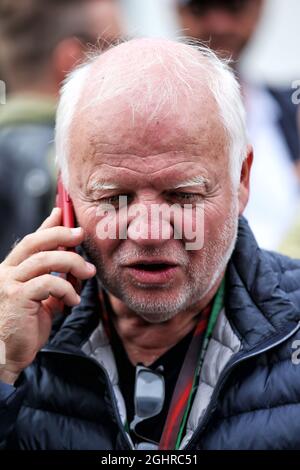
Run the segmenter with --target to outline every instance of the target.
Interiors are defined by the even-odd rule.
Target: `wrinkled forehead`
[[[199,145],[203,146],[203,150],[221,145],[228,148],[227,136],[217,104],[208,88],[204,86],[202,90],[195,90],[195,94],[190,96],[178,96],[170,97],[169,102],[164,103],[159,95],[145,99],[143,91],[131,93],[102,102],[92,90],[83,93],[73,120],[70,132],[70,143],[76,154],[80,158],[81,153],[92,155],[102,151],[103,147],[120,153],[133,154],[143,156],[158,154],[174,150],[186,150],[192,146]]]
[[[109,58],[107,65],[105,61],[108,53],[103,55],[104,59],[91,69],[77,106],[70,130],[70,148],[72,156],[69,163],[70,173],[77,179],[79,184],[83,184],[83,174],[91,175],[94,167],[103,165],[138,170],[146,174],[158,171],[163,168],[183,162],[193,163],[200,159],[206,162],[228,158],[228,140],[216,101],[205,79],[187,83],[163,67],[155,65],[149,70],[141,72],[135,68],[132,75],[127,67],[123,77],[120,65],[115,68],[115,74],[119,73],[116,80],[114,76],[114,65]]]

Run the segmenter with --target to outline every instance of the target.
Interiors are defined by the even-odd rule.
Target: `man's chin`
[[[162,288],[160,290],[156,285],[156,288],[144,290],[135,288],[129,289],[122,293],[119,297],[121,301],[125,303],[128,308],[149,323],[161,323],[171,319],[179,313],[185,308],[188,301],[187,292],[182,292],[175,289],[170,291]]]
[[[178,310],[174,311],[174,310],[170,311],[167,307],[168,306],[163,306],[164,308],[160,311],[149,310],[149,305],[147,309],[142,309],[132,306],[137,316],[138,316],[142,319],[147,323],[152,324],[160,324],[169,321],[176,316],[179,312]]]

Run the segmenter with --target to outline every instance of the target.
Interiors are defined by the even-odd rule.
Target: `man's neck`
[[[203,299],[191,308],[179,313],[169,320],[161,323],[152,324],[144,320],[135,313],[131,311],[118,299],[110,294],[109,297],[114,314],[112,319],[115,328],[118,334],[121,339],[129,359],[134,366],[138,363],[142,363],[146,366],[150,365],[157,359],[178,343],[195,328],[204,309],[212,300],[217,291],[223,277],[223,275]]]

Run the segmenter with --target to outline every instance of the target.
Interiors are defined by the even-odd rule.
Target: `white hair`
[[[245,112],[238,82],[227,61],[219,59],[214,52],[207,47],[193,42],[149,39],[136,39],[117,45],[101,55],[102,67],[94,68],[94,64],[99,59],[99,54],[91,58],[84,64],[71,73],[63,85],[57,112],[56,129],[56,151],[57,161],[65,187],[69,185],[68,161],[70,157],[70,128],[86,83],[92,77],[97,92],[90,105],[99,107],[115,98],[127,99],[132,109],[133,120],[137,112],[148,116],[149,120],[154,119],[160,110],[176,110],[183,113],[189,110],[180,109],[178,100],[184,93],[186,98],[193,101],[197,91],[203,89],[204,83],[213,95],[218,107],[221,121],[228,137],[231,177],[235,189],[239,183],[242,164],[247,154],[247,138]],[[160,74],[154,75],[156,70],[163,71],[163,79]],[[116,103],[111,106],[117,108]]]

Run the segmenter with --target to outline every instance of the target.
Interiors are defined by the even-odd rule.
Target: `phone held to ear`
[[[69,228],[75,228],[75,216],[72,202],[70,197],[68,193],[64,187],[60,176],[59,176],[57,184],[56,206],[62,210],[62,225]]]
[[[62,213],[62,225],[69,228],[75,228],[76,224],[75,219],[75,214],[72,201],[62,182],[60,175],[58,178],[57,187],[56,202],[56,206],[61,209]],[[81,291],[81,281],[73,276],[72,274],[66,274],[68,275],[61,274],[61,276],[66,278],[72,285],[79,295]],[[75,248],[67,248],[67,250],[70,251],[75,252]],[[66,249],[66,248],[60,248],[62,249]]]

